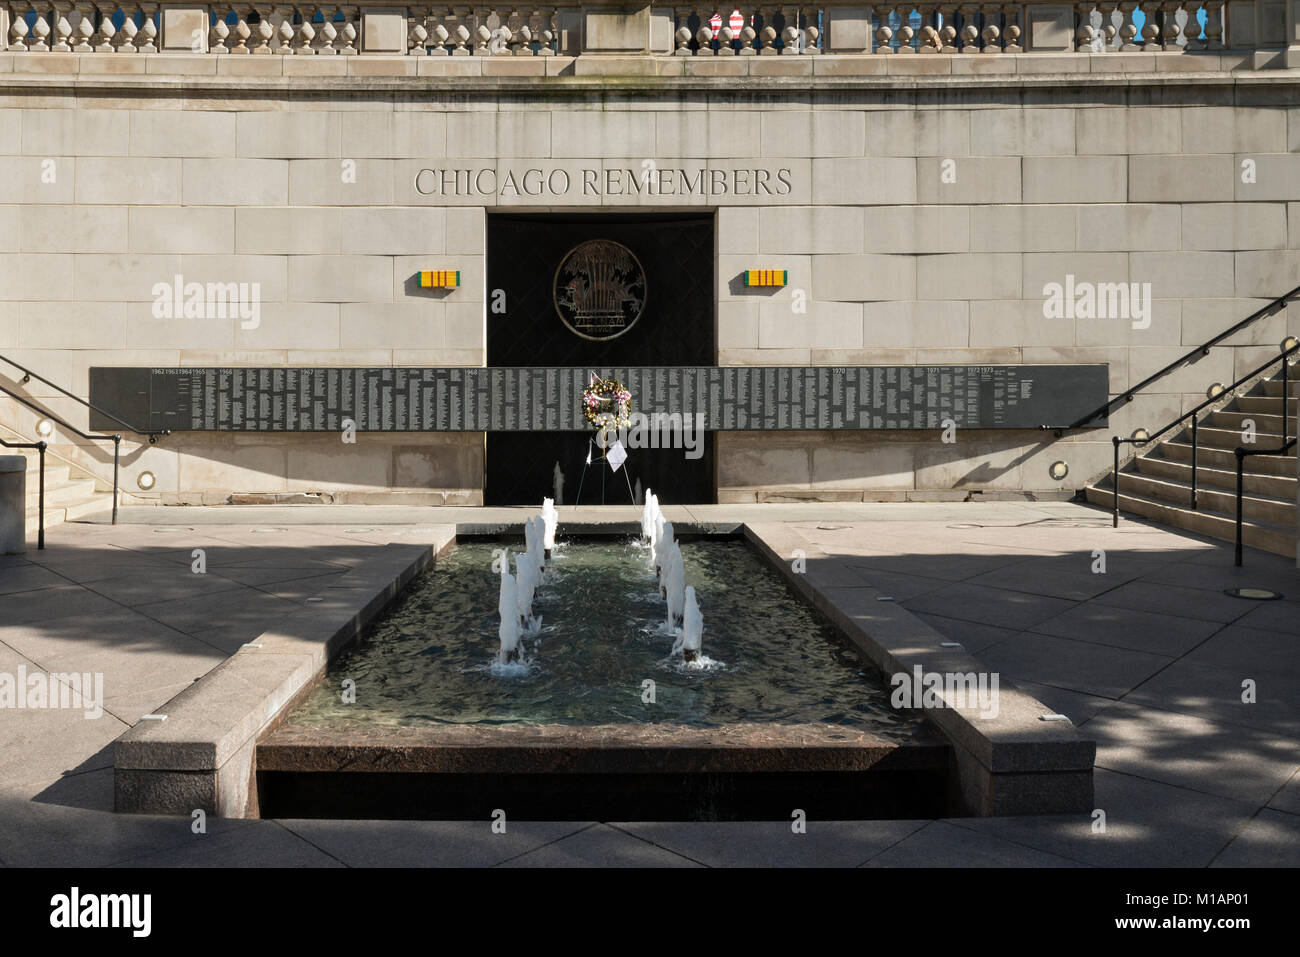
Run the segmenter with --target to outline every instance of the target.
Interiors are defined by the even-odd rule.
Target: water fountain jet
[[[501,574],[499,601],[500,624],[499,628],[500,646],[498,654],[498,663],[503,664],[515,663],[519,661],[520,625],[517,604],[517,587],[515,577],[508,571],[508,561]]]
[[[701,654],[703,619],[698,604],[694,586],[686,586],[684,593],[685,600],[682,630],[675,642],[672,651],[673,655],[680,651],[684,661],[688,663],[699,661]]]

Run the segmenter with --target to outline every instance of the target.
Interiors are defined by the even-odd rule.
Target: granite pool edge
[[[325,671],[331,659],[364,631],[414,577],[427,568],[456,541],[456,525],[430,526],[422,541],[389,543],[316,596],[322,600],[299,608],[154,711],[164,720],[143,718],[114,741],[114,809],[120,813],[189,814],[199,809],[223,817],[258,817],[257,795],[254,780],[257,739],[277,724]]]
[[[996,715],[984,718],[975,706],[955,707],[949,704],[924,709],[924,714],[952,745],[958,794],[952,796],[972,816],[1074,813],[1090,811],[1094,806],[1093,773],[1097,743],[1066,721],[1041,719],[1053,711],[999,676],[998,710]],[[848,576],[832,557],[785,523],[744,523],[743,534],[799,594],[820,611],[886,676],[915,672],[947,674],[990,674],[987,668],[973,656],[882,593],[853,576]]]

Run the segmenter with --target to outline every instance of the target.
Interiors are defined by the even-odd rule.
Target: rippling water
[[[668,656],[674,639],[663,629],[665,612],[646,549],[632,541],[562,542],[555,551],[533,607],[544,623],[540,635],[524,639],[523,666],[494,666],[499,641],[497,611],[499,576],[491,569],[494,548],[522,549],[522,541],[463,541],[430,572],[415,580],[365,638],[333,663],[326,678],[294,716],[294,723],[327,727],[446,724],[584,724],[666,722],[709,727],[739,721],[854,725],[901,741],[913,737],[918,721],[888,708],[888,690],[827,625],[743,541],[707,539],[682,543],[686,583],[694,586],[704,619],[704,668],[691,668]],[[345,678],[356,681],[356,704],[343,704],[339,690]],[[655,703],[643,702],[647,679],[655,683]]]

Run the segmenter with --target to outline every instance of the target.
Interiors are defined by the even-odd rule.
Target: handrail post
[[[1285,352],[1282,357],[1282,427],[1282,444],[1285,445],[1289,440],[1288,430],[1289,392],[1288,376],[1289,366]]]
[[[1113,486],[1112,505],[1112,527],[1117,529],[1119,517],[1119,491],[1118,486],[1119,452],[1120,440],[1118,436],[1112,436],[1113,452],[1113,465],[1112,482]]]
[[[1194,412],[1191,417],[1192,447],[1192,457],[1191,464],[1192,468],[1191,485],[1191,510],[1196,511],[1198,507],[1198,421]]]
[[[114,444],[114,467],[112,497],[112,524],[116,526],[118,519],[118,495],[119,473],[120,445],[122,437],[120,434],[114,434],[113,438]]]
[[[1234,564],[1238,567],[1242,566],[1243,510],[1243,473],[1245,450],[1238,446],[1235,450],[1236,464],[1236,503]]]
[[[45,456],[47,444],[44,440],[38,442],[39,462],[39,468],[38,485],[39,489],[38,498],[38,550],[43,550],[45,546]]]

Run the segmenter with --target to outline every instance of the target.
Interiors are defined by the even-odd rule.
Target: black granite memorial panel
[[[948,418],[961,429],[1034,428],[1072,422],[1106,401],[1108,376],[1106,366],[728,367],[357,369],[291,368],[91,368],[90,400],[107,411],[157,431],[337,431],[350,418],[359,431],[423,432],[442,431],[583,431],[580,394],[590,372],[620,378],[632,391],[634,412],[702,415],[705,430],[939,429]],[[92,428],[113,429],[112,420],[92,415]]]

